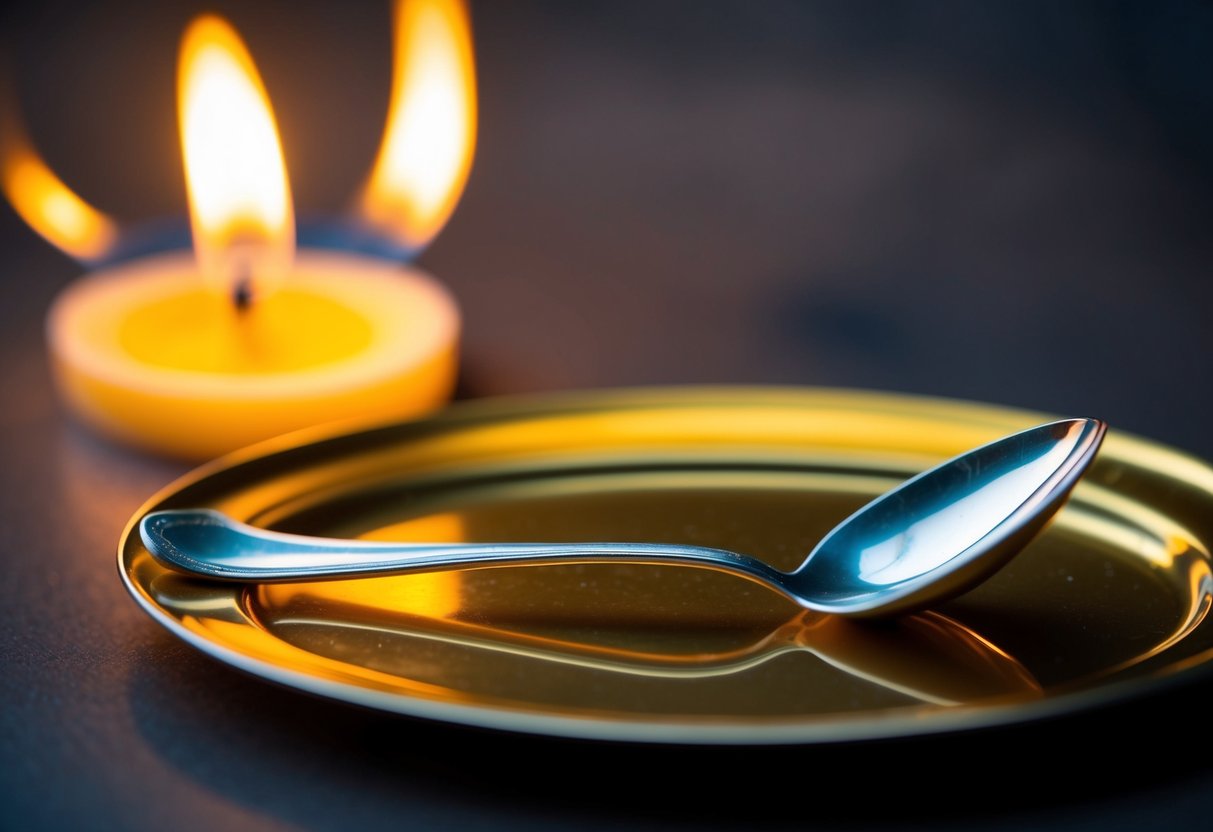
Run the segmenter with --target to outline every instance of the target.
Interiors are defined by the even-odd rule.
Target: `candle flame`
[[[178,108],[195,254],[202,273],[216,288],[243,301],[268,294],[279,285],[291,268],[295,244],[295,222],[287,175],[270,102],[252,58],[236,31],[220,17],[208,14],[196,18],[185,31],[180,51],[178,78]]]
[[[394,9],[394,66],[388,118],[377,159],[360,197],[358,208],[364,219],[380,232],[414,249],[423,247],[440,231],[453,211],[469,175],[474,149],[477,117],[475,72],[469,15],[464,0],[397,0]]]
[[[75,194],[47,165],[32,146],[20,125],[14,106],[6,101],[4,111],[0,116],[0,186],[19,216],[34,230],[58,249],[79,260],[87,262],[99,259],[109,253],[119,238],[116,223]]]

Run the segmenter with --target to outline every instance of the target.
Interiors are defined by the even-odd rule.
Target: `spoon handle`
[[[219,580],[243,582],[297,582],[379,575],[395,575],[448,569],[553,563],[591,563],[678,564],[705,567],[731,573],[787,593],[781,582],[785,574],[754,558],[726,550],[674,544],[630,543],[401,543],[313,537],[277,532],[247,525],[211,509],[153,511],[140,521],[140,534],[145,545],[159,563],[178,572]]]

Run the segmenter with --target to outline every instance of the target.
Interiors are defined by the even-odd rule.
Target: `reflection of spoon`
[[[949,706],[995,696],[1039,697],[1043,692],[1039,683],[1021,663],[961,623],[932,611],[923,612],[878,625],[803,612],[751,644],[723,651],[675,653],[616,647],[522,633],[500,626],[456,620],[400,616],[376,616],[368,610],[348,611],[339,607],[327,610],[323,617],[289,616],[274,618],[272,627],[280,633],[285,626],[298,625],[319,628],[328,644],[344,643],[332,633],[363,631],[382,637],[402,637],[508,654],[526,659],[640,677],[682,680],[721,677],[745,672],[785,654],[804,650],[847,674],[927,703]]]
[[[732,573],[775,589],[810,611],[877,618],[920,609],[969,590],[995,573],[1043,528],[1064,502],[1094,456],[1106,432],[1106,423],[1095,419],[1066,419],[1040,425],[985,444],[913,477],[858,510],[822,539],[798,569],[786,574],[753,557],[718,549],[653,543],[395,543],[310,537],[269,531],[249,526],[208,508],[150,512],[139,522],[142,540],[157,561],[174,570],[220,580],[270,582],[319,580],[459,568],[566,562],[685,564]]]

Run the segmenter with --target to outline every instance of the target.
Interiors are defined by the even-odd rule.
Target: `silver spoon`
[[[138,524],[143,542],[156,560],[174,571],[219,580],[245,582],[296,582],[465,568],[562,562],[601,563],[684,564],[732,573],[777,590],[809,611],[870,618],[913,612],[959,595],[990,577],[1026,545],[1062,506],[1103,442],[1106,422],[1080,417],[1046,423],[982,445],[913,477],[860,508],[825,536],[797,569],[786,573],[750,556],[720,549],[657,543],[397,543],[303,536],[258,529],[210,509],[163,510],[147,514]]]

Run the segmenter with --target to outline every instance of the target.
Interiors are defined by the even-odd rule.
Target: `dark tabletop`
[[[1195,2],[613,2],[477,2],[473,7],[482,118],[475,167],[455,216],[418,262],[450,285],[466,315],[461,398],[586,388],[711,383],[848,387],[936,395],[1108,420],[1112,426],[1212,459],[1213,274],[1213,5]],[[115,572],[114,546],[133,511],[190,466],[141,456],[98,440],[66,419],[51,390],[41,328],[52,296],[82,271],[0,206],[0,554],[2,565],[0,820],[7,829],[657,829],[720,828],[1117,830],[1207,828],[1213,793],[1206,721],[1213,688],[1203,683],[1070,718],[972,735],[830,747],[724,750],[632,747],[510,736],[380,715],[286,691],[222,665],[177,640],[132,603]],[[86,199],[128,222],[184,213],[173,82],[178,36],[189,18],[208,8],[225,13],[250,43],[278,113],[299,214],[340,212],[376,149],[390,74],[387,2],[49,2],[8,4],[0,21],[30,133],[50,163]]]

